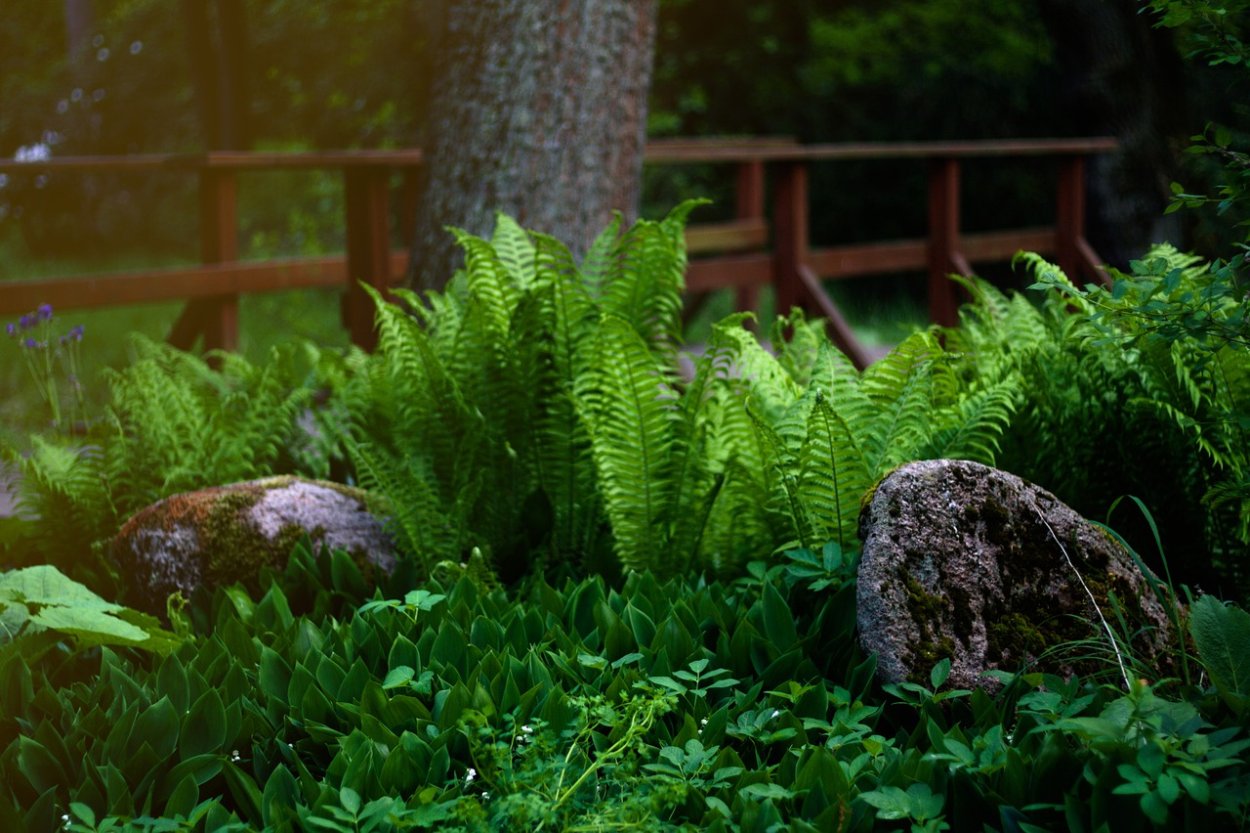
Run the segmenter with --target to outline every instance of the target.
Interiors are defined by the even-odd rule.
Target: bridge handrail
[[[1085,159],[1117,150],[1118,142],[1111,137],[961,141],[801,144],[788,137],[654,139],[648,143],[643,160],[649,165],[732,164],[737,168],[734,220],[691,225],[687,238],[693,255],[713,255],[692,259],[686,283],[693,294],[733,287],[738,308],[755,308],[761,286],[773,285],[779,310],[799,303],[828,316],[836,342],[854,339],[839,315],[828,315],[832,302],[815,294],[822,279],[927,268],[931,318],[941,324],[954,324],[957,296],[947,273],[971,274],[970,259],[998,259],[1024,247],[1054,254],[1067,273],[1102,279],[1099,260],[1084,237]],[[388,229],[391,173],[404,173],[404,222],[410,222],[416,170],[425,162],[420,148],[299,152],[242,151],[63,157],[32,161],[0,160],[0,174],[36,174],[52,172],[138,174],[165,172],[198,175],[202,267],[0,282],[0,315],[26,312],[36,297],[67,309],[182,298],[190,299],[169,340],[187,348],[202,334],[206,346],[232,348],[237,342],[237,293],[317,286],[342,286],[344,321],[356,344],[373,345],[372,308],[357,279],[385,291],[403,271],[405,252],[390,250]],[[814,249],[808,242],[808,163],[913,159],[929,162],[929,233],[923,238]],[[313,169],[340,170],[345,180],[346,258],[303,258],[248,262],[238,261],[237,173]],[[959,222],[960,163],[965,159],[1048,156],[1060,160],[1055,226],[962,235]],[[771,211],[766,210],[765,169],[772,174]]]

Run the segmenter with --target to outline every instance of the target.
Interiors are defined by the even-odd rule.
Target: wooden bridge
[[[648,165],[726,164],[736,170],[735,218],[730,221],[689,226],[687,237],[691,258],[686,285],[693,300],[719,289],[733,288],[738,309],[755,309],[761,287],[773,286],[778,311],[798,304],[826,319],[833,340],[862,368],[871,360],[824,289],[822,280],[915,270],[926,272],[930,317],[939,324],[955,324],[958,299],[948,273],[972,275],[972,262],[1005,260],[1021,249],[1052,255],[1069,275],[1103,280],[1098,259],[1083,236],[1086,159],[1116,149],[1113,138],[1043,140],[800,145],[788,140],[663,140],[650,142],[644,159]],[[194,154],[56,158],[32,163],[0,160],[0,173],[11,175],[133,173],[198,177],[201,266],[123,273],[0,282],[0,315],[25,313],[46,302],[61,310],[176,300],[187,302],[168,337],[175,346],[190,348],[202,337],[205,347],[232,349],[238,341],[238,295],[318,286],[343,288],[343,320],[354,342],[370,349],[374,344],[372,305],[357,280],[383,290],[403,277],[409,253],[390,247],[391,193],[397,189],[401,227],[410,229],[421,150],[297,153],[218,152]],[[860,162],[869,160],[921,160],[928,163],[928,231],[926,237],[816,248],[809,241],[808,169],[811,164]],[[290,170],[339,170],[344,181],[345,256],[243,262],[239,260],[237,186],[239,173]],[[1043,156],[1060,160],[1053,226],[964,234],[960,226],[960,169],[965,159]],[[403,185],[392,190],[392,174],[399,172]]]

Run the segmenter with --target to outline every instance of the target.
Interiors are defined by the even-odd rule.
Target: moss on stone
[[[908,609],[914,622],[919,624],[920,634],[916,644],[912,646],[913,666],[918,669],[927,669],[941,659],[955,656],[955,646],[952,639],[948,636],[939,632],[931,623],[944,621],[947,611],[951,606],[950,600],[940,595],[929,592],[915,577],[907,576],[905,580]]]

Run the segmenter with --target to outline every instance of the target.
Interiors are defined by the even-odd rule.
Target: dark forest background
[[[1152,241],[1168,239],[1201,253],[1227,251],[1227,225],[1200,213],[1163,216],[1174,179],[1199,192],[1209,176],[1182,148],[1212,120],[1237,128],[1247,116],[1235,70],[1186,59],[1185,31],[1157,28],[1135,0],[926,1],[908,0],[661,0],[650,118],[651,136],[784,135],[811,142],[1116,135],[1124,144],[1121,154],[1096,161],[1091,179],[1090,237],[1102,257],[1121,265]],[[399,0],[342,0],[332,3],[262,0],[169,3],[164,0],[69,0],[37,3],[6,1],[0,7],[0,156],[172,152],[222,148],[295,150],[419,146],[431,67],[426,36],[438,4]],[[169,178],[31,176],[0,179],[0,243],[30,254],[193,250],[195,216],[190,183]],[[923,165],[843,164],[813,169],[813,238],[818,243],[914,235],[924,228]],[[248,257],[316,253],[342,246],[334,177],[280,178],[255,186],[243,230]],[[1047,221],[1053,208],[1053,172],[1042,162],[966,166],[964,228],[983,229]],[[705,216],[732,210],[723,169],[648,170],[645,212],[655,216],[686,195],[707,194],[719,202]]]

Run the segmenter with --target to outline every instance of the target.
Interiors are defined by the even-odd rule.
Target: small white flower
[[[774,719],[778,717],[780,715],[780,711],[776,709],[774,709],[770,715],[770,719]]]
[[[477,772],[473,767],[469,767],[465,776],[464,782],[466,786],[473,782],[477,776]]]
[[[241,757],[238,749],[234,749],[231,753],[231,762],[237,762],[241,760]]]
[[[700,720],[700,725],[702,726],[706,726],[708,722],[708,719],[709,718],[705,717]]]
[[[523,725],[521,728],[522,733],[527,734],[533,734],[533,727],[529,725]]]

